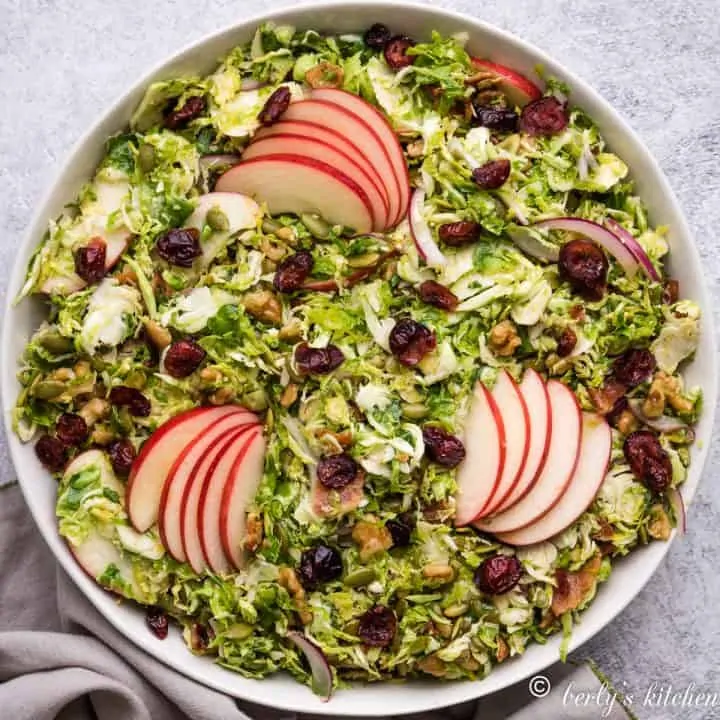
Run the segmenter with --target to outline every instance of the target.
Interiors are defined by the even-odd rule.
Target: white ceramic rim
[[[330,702],[325,704],[288,676],[275,676],[262,681],[249,680],[187,652],[177,632],[161,643],[146,632],[141,614],[127,603],[121,606],[81,571],[58,534],[54,518],[49,518],[30,475],[47,477],[28,446],[23,446],[11,432],[10,418],[18,387],[15,375],[18,355],[30,328],[15,327],[13,302],[23,283],[27,261],[45,229],[48,220],[60,208],[59,197],[69,200],[98,159],[101,148],[91,144],[97,136],[104,138],[121,128],[115,117],[127,118],[149,82],[169,74],[192,69],[192,61],[206,46],[233,47],[249,29],[266,20],[318,27],[335,20],[331,28],[351,17],[356,31],[374,22],[396,18],[394,27],[417,26],[417,32],[434,28],[464,30],[477,35],[498,46],[491,56],[529,74],[538,62],[550,73],[569,82],[578,105],[593,107],[592,113],[612,147],[622,146],[636,159],[631,164],[642,196],[644,185],[651,185],[656,195],[652,218],[671,226],[671,243],[681,243],[673,251],[686,257],[674,273],[685,287],[692,286],[692,296],[703,309],[701,348],[687,375],[704,387],[705,411],[697,430],[698,442],[693,451],[693,465],[682,492],[688,505],[694,494],[710,447],[717,394],[717,355],[710,302],[699,257],[683,214],[664,174],[633,130],[592,88],[539,49],[496,27],[459,13],[412,2],[342,1],[304,3],[257,15],[197,40],[157,65],[120,96],[75,145],[37,209],[16,257],[8,288],[3,322],[1,384],[7,440],[24,496],[44,539],[67,574],[113,627],[153,657],[202,684],[241,699],[289,711],[342,716],[381,716],[431,710],[489,695],[545,669],[559,659],[560,638],[556,637],[543,646],[531,645],[523,656],[499,666],[484,681],[443,683],[430,681],[396,684],[362,685],[338,692]],[[600,590],[596,599],[573,631],[570,650],[580,646],[607,625],[641,591],[669,550],[670,543],[654,543],[633,553],[617,565],[612,578]],[[315,15],[316,22],[300,22]]]

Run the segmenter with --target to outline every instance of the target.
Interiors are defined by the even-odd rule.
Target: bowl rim
[[[683,240],[692,261],[691,271],[696,282],[692,295],[704,310],[702,336],[714,360],[707,378],[703,380],[705,437],[707,447],[698,449],[682,493],[688,503],[692,499],[704,469],[716,419],[718,378],[717,342],[711,318],[705,315],[711,306],[709,293],[699,254],[682,208],[666,176],[644,142],[617,110],[588,83],[546,52],[506,30],[468,14],[420,2],[400,0],[304,0],[299,3],[283,5],[269,12],[259,12],[207,33],[157,62],[122,91],[81,135],[64,158],[55,167],[54,175],[37,203],[25,231],[10,273],[3,315],[0,387],[7,445],[25,501],[44,540],[65,572],[100,614],[122,635],[161,663],[206,686],[235,697],[282,710],[328,715],[372,717],[389,714],[382,704],[356,704],[354,700],[368,697],[378,686],[367,684],[342,692],[346,702],[324,703],[308,692],[306,703],[265,692],[274,688],[271,677],[260,681],[244,679],[233,689],[231,682],[221,682],[213,677],[203,676],[183,658],[167,659],[155,645],[141,643],[120,621],[120,616],[103,605],[107,594],[78,566],[57,532],[57,526],[46,523],[40,516],[28,480],[23,480],[21,446],[13,434],[9,415],[15,403],[14,373],[6,370],[17,366],[18,355],[12,341],[14,301],[25,277],[26,260],[22,250],[37,245],[38,230],[46,227],[51,203],[60,179],[77,161],[96,133],[117,114],[133,95],[137,95],[168,68],[180,62],[184,56],[263,22],[281,20],[288,14],[356,9],[360,16],[376,7],[444,18],[492,36],[502,46],[536,59],[537,63],[559,69],[564,79],[604,111],[621,136],[627,137],[643,157],[674,216],[674,233]],[[480,682],[432,682],[432,694],[423,693],[421,702],[412,702],[412,684],[396,685],[406,691],[408,697],[403,705],[393,706],[392,713],[399,715],[436,709],[480,698],[520,682],[554,664],[560,657],[538,652],[515,660],[514,670],[506,682],[490,683],[493,673]],[[634,585],[614,608],[601,619],[575,625],[568,650],[575,650],[611,623],[637,596],[657,570],[677,536],[675,531],[672,538],[646,559]],[[234,678],[236,674],[214,665],[216,670]]]

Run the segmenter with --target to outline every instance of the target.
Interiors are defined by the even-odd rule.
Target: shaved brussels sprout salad
[[[462,36],[416,41],[375,25],[364,34],[333,36],[265,23],[250,43],[234,48],[208,77],[180,77],[150,85],[127,130],[110,138],[97,173],[48,229],[31,262],[21,296],[39,295],[48,312],[22,354],[14,429],[58,480],[58,529],[72,549],[97,536],[112,542],[117,557],[95,578],[103,587],[148,607],[148,625],[162,638],[169,618],[181,626],[190,649],[252,679],[285,670],[323,694],[354,681],[385,681],[398,678],[477,679],[558,632],[566,637],[620,557],[649,542],[667,539],[683,514],[677,489],[686,478],[703,392],[685,385],[681,370],[698,345],[699,309],[666,273],[668,228],[653,226],[624,162],[608,148],[592,118],[572,103],[572,89],[548,77],[541,86],[469,55]],[[532,546],[507,545],[489,532],[455,524],[458,465],[472,439],[463,432],[477,381],[491,391],[501,371],[519,382],[528,368],[571,389],[583,411],[602,415],[613,428],[609,469],[591,505],[565,530]],[[402,149],[414,194],[407,220],[362,234],[312,213],[271,213],[262,196],[247,217],[201,204],[263,126],[271,126],[319,88],[339,88],[360,97],[386,116]],[[124,499],[128,474],[147,439],[169,420],[195,407],[230,405],[245,407],[262,421],[266,448],[263,475],[247,509],[246,564],[230,573],[198,572],[168,554],[156,525],[141,533],[129,521]],[[321,465],[329,479],[321,502],[313,495]],[[68,466],[74,457],[91,450],[88,460]]]

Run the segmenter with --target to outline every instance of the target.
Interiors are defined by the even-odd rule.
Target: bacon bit
[[[554,590],[551,608],[553,613],[557,617],[580,606],[595,587],[602,560],[601,555],[596,555],[587,562],[579,572],[571,572],[560,570],[556,571],[557,588]]]
[[[361,471],[354,480],[340,490],[326,488],[317,480],[313,491],[312,508],[316,514],[323,517],[330,517],[345,514],[356,509],[364,497],[364,487],[365,473]]]
[[[607,380],[601,388],[592,388],[588,389],[588,394],[598,413],[605,415],[609,413],[613,408],[618,400],[623,397],[626,391],[626,386],[623,384],[614,380]]]

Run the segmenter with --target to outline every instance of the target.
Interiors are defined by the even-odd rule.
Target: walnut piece
[[[383,525],[379,525],[372,522],[361,520],[355,524],[352,533],[352,538],[358,545],[360,549],[359,554],[360,560],[364,562],[388,549],[392,546],[392,537],[388,529]]]
[[[246,537],[244,545],[247,550],[254,553],[260,545],[263,539],[263,526],[262,517],[256,513],[249,513],[247,517],[246,526]]]
[[[267,290],[258,290],[246,294],[242,301],[246,311],[255,318],[265,323],[275,325],[279,325],[282,320],[282,307],[280,302],[274,294]]]
[[[511,320],[504,320],[496,325],[490,332],[488,342],[490,348],[495,355],[501,357],[509,357],[513,355],[516,349],[520,346],[522,342],[515,325]]]

